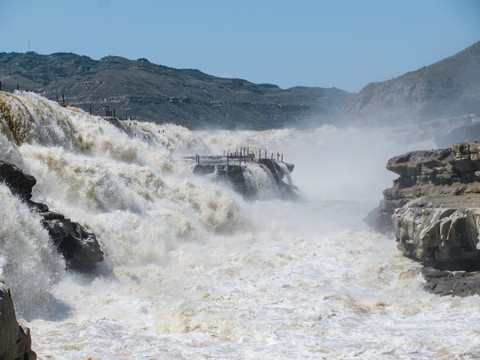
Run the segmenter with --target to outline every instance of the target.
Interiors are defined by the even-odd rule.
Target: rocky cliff
[[[418,123],[429,121],[433,119],[448,118],[470,114],[480,114],[480,41],[470,47],[452,56],[434,64],[406,74],[388,81],[369,84],[350,100],[344,111],[347,118],[357,121],[371,122],[388,125],[410,121]]]
[[[480,270],[480,143],[455,144],[446,149],[412,152],[390,159],[387,164],[387,169],[399,175],[392,187],[384,191],[384,199],[380,205],[378,214],[375,220],[377,228],[384,231],[393,230],[400,249],[405,256],[415,259],[430,267],[425,272],[425,276],[428,281],[427,288],[432,291],[444,294],[452,293],[462,295],[473,293],[480,293],[480,281],[472,281],[472,276],[479,277],[475,272]],[[447,271],[466,271],[469,275],[452,273]]]
[[[287,125],[298,126],[322,123],[336,119],[341,115],[341,110],[352,94],[336,89],[297,87],[284,90],[272,84],[256,84],[240,79],[219,78],[205,74],[197,70],[180,70],[153,64],[146,59],[130,60],[121,57],[109,56],[97,61],[84,56],[67,53],[58,53],[50,55],[41,55],[31,52],[25,54],[17,53],[0,53],[0,79],[4,90],[9,91],[18,87],[38,92],[48,98],[62,100],[63,93],[66,102],[89,112],[91,108],[96,115],[105,115],[104,107],[108,106],[113,115],[114,108],[116,117],[132,116],[140,120],[162,123],[171,122],[191,128],[213,127],[222,128],[268,129],[282,127]]]

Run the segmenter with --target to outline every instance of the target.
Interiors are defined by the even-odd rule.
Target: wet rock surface
[[[72,270],[83,272],[88,272],[94,269],[97,263],[103,261],[103,253],[97,240],[95,235],[80,224],[73,222],[61,214],[50,211],[46,204],[35,202],[31,200],[33,187],[36,183],[36,179],[32,176],[25,173],[15,165],[0,161],[0,182],[3,182],[10,187],[11,191],[18,196],[30,206],[31,210],[39,214],[42,218],[42,225],[47,229],[52,240],[57,249],[64,257],[68,268]]]
[[[461,271],[455,272],[435,269],[431,267],[425,267],[421,270],[426,282],[424,289],[435,294],[445,296],[445,295],[460,296],[480,295],[480,272],[469,272]]]
[[[376,228],[382,231],[393,231],[399,248],[404,255],[425,264],[424,276],[427,282],[426,289],[437,294],[462,296],[479,293],[480,289],[480,278],[477,273],[480,269],[480,246],[479,242],[480,226],[480,144],[473,142],[453,145],[446,149],[412,152],[390,159],[387,164],[387,169],[400,175],[391,188],[384,190],[384,198],[373,221]]]
[[[6,184],[10,188],[13,193],[26,200],[30,200],[32,196],[32,187],[36,184],[36,180],[33,176],[26,174],[19,168],[15,165],[0,161],[0,180]]]

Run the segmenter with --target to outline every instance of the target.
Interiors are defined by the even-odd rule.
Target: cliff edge
[[[480,144],[476,142],[452,145],[446,149],[412,152],[390,159],[387,164],[387,169],[399,175],[392,187],[383,191],[384,199],[380,202],[379,210],[374,220],[375,227],[382,231],[393,231],[399,248],[405,256],[423,263],[426,267],[423,272],[427,282],[426,289],[441,294],[463,295],[480,294],[480,250],[479,236],[480,232]]]

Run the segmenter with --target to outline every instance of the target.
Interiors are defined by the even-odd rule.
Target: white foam
[[[65,272],[37,218],[1,184],[0,191],[5,204],[0,212],[2,251],[1,268],[13,292],[20,315],[27,318],[32,331],[33,347],[42,358],[153,359],[157,358],[286,359],[317,359],[476,358],[480,344],[479,297],[441,298],[423,291],[419,265],[399,255],[394,239],[371,231],[361,221],[393,179],[384,169],[387,158],[418,147],[430,148],[430,142],[405,146],[384,130],[339,129],[329,125],[312,130],[232,131],[192,132],[180,126],[122,122],[128,133],[82,111],[61,107],[35,94],[18,93],[14,96],[0,93],[0,101],[8,105],[19,134],[12,136],[4,118],[0,118],[5,136],[0,135],[1,158],[22,165],[38,179],[33,198],[44,202],[95,232],[106,255],[104,274],[92,279]],[[291,181],[305,193],[301,202],[286,202],[274,199],[246,201],[227,188],[191,174],[191,164],[180,159],[184,154],[215,153],[242,147],[284,153],[284,161],[296,164]],[[258,168],[250,169],[251,179],[260,190],[273,180]],[[41,316],[31,309],[49,309],[51,316]]]

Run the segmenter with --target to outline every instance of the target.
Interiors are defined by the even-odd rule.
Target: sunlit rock
[[[374,226],[381,231],[393,231],[400,250],[405,255],[437,270],[462,271],[480,271],[480,246],[479,242],[480,226],[480,144],[476,142],[452,145],[447,149],[411,152],[388,160],[387,168],[401,176],[394,183],[392,187],[383,191],[384,199],[380,204],[373,220]],[[480,282],[475,276],[458,276],[454,273],[428,274],[426,289],[441,294],[466,295],[480,292]],[[468,289],[462,288],[461,283],[468,277]]]
[[[408,203],[396,211],[393,216],[393,222],[395,234],[399,249],[407,256],[440,269],[459,270],[480,270],[480,252],[477,248],[478,244],[480,217],[480,208],[471,208],[467,207],[474,202],[480,203],[480,195],[476,194],[465,199],[466,195],[454,197],[457,202],[452,202],[452,197],[423,197]]]
[[[10,291],[5,285],[2,279],[0,277],[0,359],[5,360],[34,360],[37,358],[35,353],[31,350],[31,342],[30,331],[29,329],[18,324],[11,296]]]

